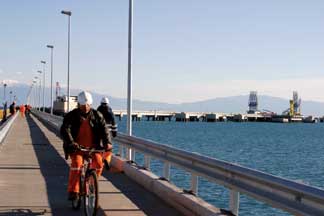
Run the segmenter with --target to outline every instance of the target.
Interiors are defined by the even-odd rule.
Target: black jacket
[[[109,130],[106,126],[105,120],[100,112],[93,109],[91,109],[89,113],[90,126],[92,130],[93,134],[93,143],[96,149],[99,149],[108,145],[108,144],[112,144],[110,135]],[[64,144],[63,146],[65,150],[69,148],[75,141],[78,135],[81,123],[81,112],[78,108],[69,112],[64,118],[60,131]],[[102,146],[101,144],[102,141]]]
[[[16,104],[12,103],[9,108],[10,109],[10,113],[13,115],[14,114],[16,110],[15,109],[15,105]]]
[[[112,109],[108,105],[102,104],[96,109],[101,113],[102,113],[102,114],[105,119],[106,123],[112,125],[116,125],[114,115]]]
[[[104,117],[107,125],[110,127],[113,138],[117,136],[117,125],[115,121],[114,114],[112,110],[109,106],[105,104],[101,104],[97,109]]]

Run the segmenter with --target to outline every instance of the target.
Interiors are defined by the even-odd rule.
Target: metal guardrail
[[[198,190],[198,176],[202,177],[230,189],[230,198],[229,209],[233,214],[238,215],[239,205],[239,199],[240,193],[245,194],[258,200],[266,203],[272,206],[296,215],[324,215],[324,190],[319,188],[314,187],[299,183],[238,165],[198,154],[178,149],[151,141],[119,133],[119,135],[114,140],[124,148],[128,149],[132,149],[132,156],[126,155],[127,159],[134,159],[135,151],[144,154],[144,167],[150,170],[150,161],[152,157],[163,161],[164,165],[163,172],[163,177],[170,180],[170,166],[172,165],[185,170],[191,174],[191,191],[196,194]],[[35,114],[49,122],[52,122],[53,125],[61,125],[62,117],[54,117],[45,113],[41,113],[37,111]],[[123,149],[120,149],[120,153],[123,158]],[[126,153],[130,151],[126,150]]]
[[[19,112],[16,112],[14,115],[9,117],[0,127],[0,145],[3,142],[11,127],[14,121],[18,115]]]
[[[61,126],[63,121],[63,117],[61,116],[52,115],[48,113],[36,110],[37,109],[32,109],[31,111],[35,116],[40,118],[44,121],[45,121],[50,125],[56,129],[59,130]]]

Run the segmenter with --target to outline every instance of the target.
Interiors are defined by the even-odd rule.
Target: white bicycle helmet
[[[109,99],[107,97],[103,97],[101,101],[101,104],[109,104]]]
[[[87,104],[91,105],[93,101],[92,96],[89,92],[83,91],[80,94],[79,92],[78,98],[78,102],[80,105],[84,105]]]

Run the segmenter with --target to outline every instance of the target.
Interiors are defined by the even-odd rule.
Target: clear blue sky
[[[246,94],[251,90],[256,90],[261,94],[290,98],[293,90],[297,90],[304,99],[324,101],[324,1],[316,0],[308,1],[276,0],[267,1],[253,0],[224,1],[218,0],[172,0],[156,1],[134,0],[134,42],[133,93],[136,99],[167,102],[177,102],[194,101],[231,95]],[[30,83],[37,70],[42,69],[40,60],[49,61],[50,50],[46,48],[46,43],[55,45],[54,80],[66,86],[67,56],[67,17],[59,13],[63,9],[72,10],[71,57],[71,88],[82,88],[108,94],[117,97],[126,97],[127,85],[127,52],[128,0],[108,1],[79,1],[57,0],[53,1],[35,0],[11,0],[1,2],[0,13],[0,76],[4,79],[10,79]]]

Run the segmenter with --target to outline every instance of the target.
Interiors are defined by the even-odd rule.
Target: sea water
[[[133,135],[139,137],[151,140],[177,148],[192,152],[196,152],[207,156],[226,161],[239,164],[246,167],[251,168],[313,186],[324,188],[324,123],[312,124],[294,123],[290,124],[249,122],[245,123],[223,122],[212,123],[202,122],[181,122],[167,121],[163,122],[153,121],[138,121],[133,123]],[[227,189],[210,182],[202,178],[199,178],[198,196],[210,203],[221,208],[228,209],[229,198],[229,194]],[[273,208],[266,204],[257,201],[244,195],[240,195],[239,215],[290,215],[287,213]],[[172,167],[171,170],[171,182],[181,188],[190,189],[190,175],[182,170]],[[162,163],[154,159],[151,163],[151,168],[153,172],[160,176],[162,175]],[[119,125],[118,129],[122,132],[126,132],[126,122],[124,118],[122,121],[117,121]],[[142,155],[136,154],[136,161],[142,164]]]

